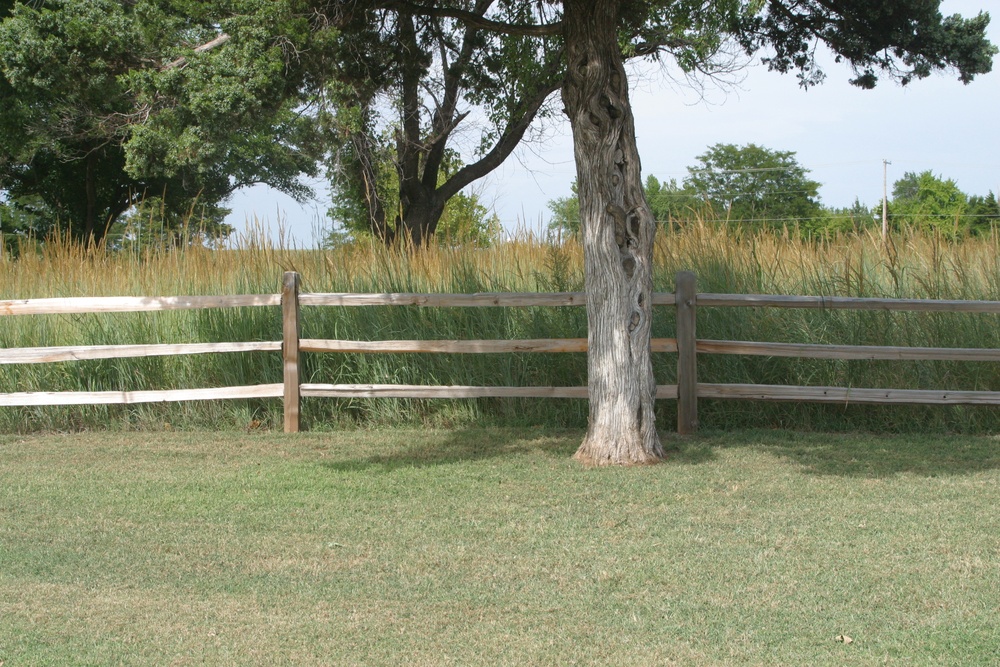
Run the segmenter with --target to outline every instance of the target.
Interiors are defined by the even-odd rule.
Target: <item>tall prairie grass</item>
[[[68,296],[276,293],[284,270],[299,271],[305,292],[401,292],[574,291],[583,289],[582,248],[572,241],[555,244],[528,237],[486,248],[435,247],[410,254],[365,243],[324,251],[277,247],[258,235],[247,237],[234,249],[212,250],[201,247],[145,249],[141,252],[86,251],[65,243],[51,243],[0,259],[0,299]],[[655,249],[655,290],[671,292],[677,270],[696,271],[701,292],[723,292],[1000,300],[1000,240],[996,236],[953,242],[915,232],[896,235],[887,246],[877,235],[852,234],[815,241],[767,232],[752,232],[697,222],[662,230]],[[701,308],[697,336],[708,339],[956,347],[1000,347],[997,316],[833,311],[787,311],[753,308]],[[582,308],[464,308],[369,307],[302,309],[303,337],[359,339],[549,338],[586,336],[586,317]],[[0,317],[0,345],[7,347],[144,343],[280,340],[280,313],[271,307],[157,313]],[[142,390],[270,383],[281,381],[280,359],[274,352],[0,366],[0,391]],[[309,354],[304,359],[305,382],[510,385],[585,385],[585,355],[383,355]],[[1000,389],[1000,371],[991,363],[828,361],[702,355],[698,369],[701,381],[911,388]],[[701,422],[707,428],[791,426],[809,429],[895,431],[923,430],[977,432],[1000,429],[999,412],[990,408],[872,407],[702,401]],[[586,401],[487,399],[465,401],[305,399],[304,420],[311,429],[390,423],[583,425],[587,416]],[[0,408],[0,430],[8,432],[108,428],[151,429],[201,427],[239,428],[276,427],[282,422],[280,401],[256,400],[133,406]],[[673,337],[673,309],[656,308],[653,336]],[[674,354],[656,358],[658,381],[674,382]],[[663,400],[659,407],[661,427],[673,428],[675,403]]]

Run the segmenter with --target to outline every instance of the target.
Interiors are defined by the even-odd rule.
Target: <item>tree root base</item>
[[[662,462],[666,456],[663,448],[657,437],[654,446],[648,449],[633,443],[629,446],[609,446],[605,443],[598,443],[588,434],[572,458],[589,467],[610,466],[631,466],[652,465]]]

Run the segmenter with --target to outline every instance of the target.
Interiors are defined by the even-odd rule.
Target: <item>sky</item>
[[[629,73],[638,144],[644,175],[681,182],[706,148],[717,143],[756,144],[774,150],[793,151],[812,179],[821,183],[820,198],[826,206],[849,207],[856,199],[872,207],[882,198],[883,160],[891,162],[887,167],[889,188],[907,172],[933,171],[936,175],[955,180],[966,194],[1000,193],[1000,56],[991,72],[964,86],[953,72],[943,72],[904,87],[884,80],[873,90],[862,90],[848,84],[850,69],[824,58],[825,83],[802,91],[794,74],[781,75],[756,64],[743,69],[736,84],[699,89],[677,81],[656,65],[633,66]],[[575,172],[569,123],[561,118],[543,131],[543,141],[523,145],[495,172],[471,187],[509,230],[542,230],[549,220],[548,200],[569,195]],[[331,225],[325,217],[330,195],[323,182],[316,182],[317,197],[303,204],[261,185],[237,192],[229,204],[233,211],[227,221],[243,233],[251,220],[268,230],[272,239],[313,247]],[[941,5],[943,15],[958,14],[968,17],[994,8],[995,0],[944,0]],[[988,33],[990,41],[1000,46],[1000,11],[994,11]]]

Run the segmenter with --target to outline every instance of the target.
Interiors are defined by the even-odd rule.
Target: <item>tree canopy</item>
[[[750,226],[792,226],[804,220],[809,221],[819,216],[822,210],[818,195],[819,183],[807,177],[808,171],[797,162],[794,152],[768,149],[751,143],[744,146],[729,144],[716,144],[698,157],[698,165],[688,168],[689,175],[684,182],[686,189],[711,205],[716,215]]]
[[[893,185],[891,208],[893,218],[905,218],[909,223],[927,229],[939,228],[956,234],[967,205],[967,195],[959,189],[956,182],[951,179],[944,179],[934,175],[932,171],[928,170],[920,173],[908,172]]]
[[[819,183],[808,178],[808,170],[799,164],[793,151],[778,151],[755,145],[715,144],[697,158],[697,164],[688,167],[689,176],[680,185],[674,180],[661,181],[651,174],[647,176],[644,185],[644,193],[657,223],[689,220],[696,217],[724,221],[749,227],[792,227],[800,225],[806,229],[821,228],[827,217],[818,197]],[[572,196],[551,200],[548,205],[552,215],[549,227],[576,236],[580,230],[579,203],[574,182]]]
[[[262,182],[299,197],[307,193],[297,180],[301,173],[315,173],[320,147],[310,121],[297,111],[309,86],[308,74],[321,68],[309,49],[327,34],[306,16],[304,2],[237,0],[215,3],[194,3],[186,1],[49,0],[43,3],[0,2],[0,188],[13,206],[28,210],[38,232],[62,229],[76,239],[98,242],[124,213],[144,200],[155,199],[173,221],[182,219],[198,204],[209,207],[211,223],[220,221],[223,211],[216,206],[238,187]]]
[[[939,232],[950,238],[990,231],[1000,217],[995,194],[990,191],[986,196],[970,195],[962,191],[954,180],[936,175],[930,170],[919,172],[907,172],[894,183],[889,208],[892,224],[897,227],[906,227]]]
[[[503,34],[484,29],[474,20],[467,22],[418,7],[360,3],[341,18],[341,34],[336,51],[336,67],[327,85],[331,147],[330,169],[339,212],[349,226],[362,219],[373,234],[388,241],[404,237],[419,244],[434,234],[449,199],[500,165],[521,141],[534,119],[552,112],[544,104],[560,84],[561,62],[560,47],[529,36]],[[515,5],[479,0],[458,4],[464,16],[482,20],[492,8],[494,20],[518,20]]]
[[[987,195],[970,195],[967,215],[971,222],[972,233],[979,234],[993,231],[1000,222],[1000,205],[994,192],[990,191]]]

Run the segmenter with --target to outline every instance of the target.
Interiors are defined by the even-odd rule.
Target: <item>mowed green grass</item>
[[[578,431],[473,429],[465,430],[380,430],[325,433],[81,433],[69,435],[0,436],[0,665],[478,665],[1000,665],[1000,439],[991,437],[828,435],[749,430],[667,442],[675,448],[666,464],[632,469],[587,469],[570,459],[582,435]]]

